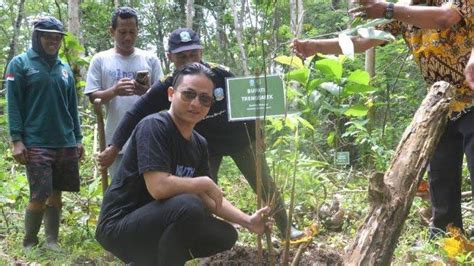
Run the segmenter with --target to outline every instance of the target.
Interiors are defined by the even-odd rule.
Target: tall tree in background
[[[75,35],[76,37],[80,39],[80,25],[79,10],[80,0],[68,0],[68,31]]]
[[[186,5],[186,27],[189,28],[193,29],[193,20],[195,13],[194,4],[194,0],[187,0]]]
[[[6,70],[7,64],[14,56],[16,53],[17,44],[19,36],[20,28],[23,17],[24,8],[25,0],[21,0],[18,4],[18,11],[14,26],[13,33],[9,46],[9,50],[8,55],[6,59],[6,63],[3,71],[1,77],[3,77]],[[2,90],[4,86],[4,83],[2,83]]]
[[[303,5],[303,1],[301,0],[290,0],[290,20],[291,30],[294,36],[294,37],[298,38],[301,36],[303,21],[303,12],[304,10]]]
[[[245,50],[245,45],[243,42],[242,34],[243,26],[243,19],[245,12],[246,3],[247,1],[246,0],[242,0],[241,3],[241,8],[240,15],[238,9],[237,11],[237,6],[234,0],[229,0],[230,5],[232,10],[234,21],[235,32],[240,52],[241,59],[243,70],[245,75],[249,75],[249,71],[248,67],[247,56]]]

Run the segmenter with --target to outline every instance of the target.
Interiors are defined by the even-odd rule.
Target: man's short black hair
[[[118,22],[118,18],[125,19],[134,18],[137,26],[138,28],[138,19],[136,10],[130,7],[125,7],[127,6],[123,7],[120,7],[116,9],[115,10],[112,17],[112,29],[116,29]]]
[[[176,89],[182,81],[183,77],[187,75],[197,75],[201,74],[206,76],[215,86],[215,75],[212,71],[211,69],[200,63],[189,63],[191,64],[187,64],[181,68],[176,70],[173,75],[173,81],[172,86]]]

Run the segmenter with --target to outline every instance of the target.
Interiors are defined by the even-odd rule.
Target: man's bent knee
[[[31,211],[35,211],[35,212],[44,210],[46,203],[46,201],[37,200],[33,200],[28,203],[27,209]]]

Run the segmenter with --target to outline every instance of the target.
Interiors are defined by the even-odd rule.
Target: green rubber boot
[[[38,244],[38,238],[37,236],[40,229],[43,217],[43,211],[34,211],[26,209],[25,212],[25,226],[24,231],[25,229],[25,235],[23,241],[23,245],[24,249],[28,251]]]
[[[44,214],[44,220],[46,240],[46,248],[55,251],[61,251],[61,249],[58,244],[58,237],[60,221],[60,209],[52,206],[46,205],[45,211]]]

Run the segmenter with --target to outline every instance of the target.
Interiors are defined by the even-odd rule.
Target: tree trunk
[[[193,29],[193,19],[195,14],[194,5],[194,0],[187,0],[186,5],[186,27],[192,29]]]
[[[303,10],[304,12],[303,5],[303,1],[301,0],[290,0],[290,22],[291,30],[293,34],[296,38],[299,38],[301,34],[302,30],[303,20]]]
[[[244,13],[245,12],[241,12],[240,16],[237,7],[234,0],[229,0],[229,1],[232,11],[234,19],[234,24],[236,37],[238,44],[240,52],[243,71],[245,75],[249,75],[250,73],[248,67],[248,63],[244,45],[242,37],[242,29],[243,31],[242,23],[242,19],[244,15]],[[242,9],[242,11],[246,9],[245,8],[246,1],[241,1]]]
[[[227,65],[228,59],[228,43],[226,31],[225,15],[226,5],[226,1],[219,1],[218,7],[216,7],[214,11],[216,22],[215,20],[216,25],[215,27],[217,31],[216,34],[216,40],[219,47],[219,54],[221,59],[220,63]]]
[[[169,73],[170,71],[170,62],[167,57],[166,55],[167,51],[165,49],[163,44],[163,40],[165,36],[164,29],[164,21],[165,17],[163,16],[154,16],[155,21],[154,22],[155,26],[156,38],[154,38],[157,49],[156,53],[160,60],[162,64],[163,69],[163,73]],[[159,1],[155,1],[153,5],[154,11],[157,14],[161,14],[165,11],[163,11],[163,6]]]
[[[365,52],[365,70],[369,73],[371,78],[373,78],[375,75],[375,49],[376,48],[372,47]]]
[[[369,197],[371,208],[365,221],[359,230],[351,247],[344,257],[344,265],[390,265],[393,253],[416,192],[418,184],[424,174],[430,158],[446,126],[450,99],[454,94],[453,88],[446,82],[437,82],[431,88],[414,117],[412,122],[405,131],[395,153],[390,166],[385,174],[376,174],[371,178],[369,188]]]
[[[13,35],[10,42],[8,55],[5,62],[6,62],[5,67],[1,76],[2,77],[4,76],[7,68],[8,63],[12,60],[16,53],[18,38],[22,20],[23,20],[23,16],[24,6],[25,0],[20,0],[18,4],[18,11],[14,26]],[[3,81],[2,86],[2,91],[5,85],[5,84]]]
[[[68,31],[72,33],[80,40],[80,25],[79,10],[80,0],[68,0]]]

